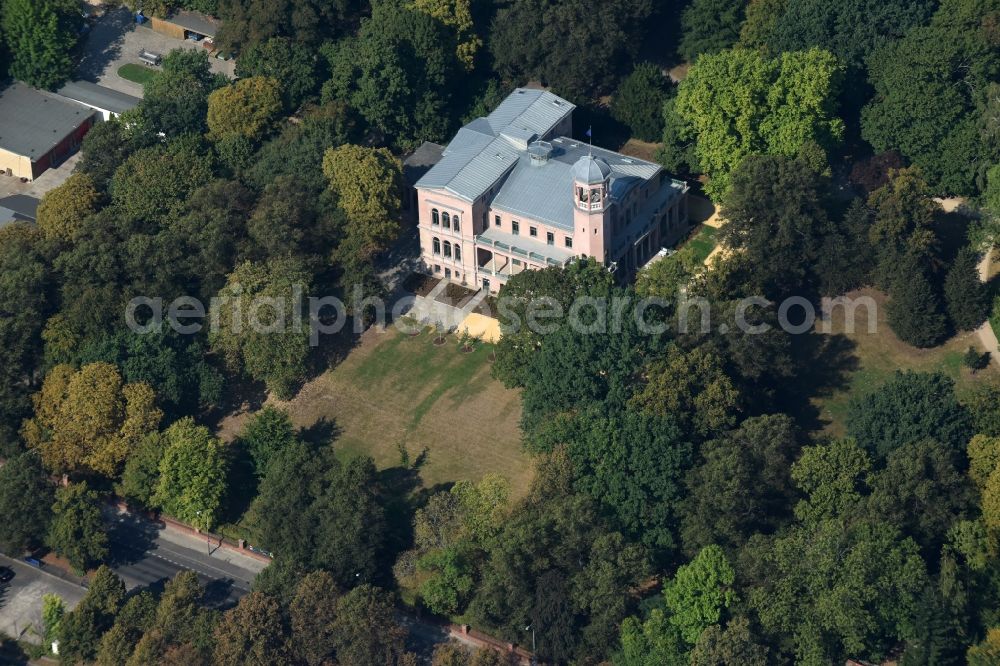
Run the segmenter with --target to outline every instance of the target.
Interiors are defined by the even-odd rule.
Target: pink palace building
[[[574,105],[547,91],[518,88],[486,118],[479,118],[464,126],[443,150],[428,143],[420,151],[433,154],[432,164],[415,183],[415,202],[424,271],[473,288],[497,292],[510,277],[524,270],[564,265],[579,257],[594,257],[624,281],[664,248],[673,245],[688,232],[687,184],[671,178],[660,165],[599,148],[571,138]]]

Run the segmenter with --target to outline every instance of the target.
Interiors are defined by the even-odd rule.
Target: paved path
[[[995,363],[1000,364],[1000,346],[996,335],[992,328],[989,320],[987,319],[976,332],[985,350],[990,353],[991,359]],[[988,281],[991,267],[991,259],[992,251],[984,255],[978,266],[980,278],[983,282]]]
[[[188,40],[181,40],[155,32],[147,25],[136,26],[132,13],[126,8],[110,9],[105,15],[96,21],[87,37],[77,74],[79,78],[95,82],[103,86],[141,98],[143,94],[142,86],[122,78],[117,73],[121,66],[128,63],[141,64],[137,53],[142,49],[165,55],[174,49],[181,48],[196,50],[205,50],[201,44]],[[210,66],[213,72],[222,73],[230,78],[234,76],[235,60],[226,61],[210,58]]]

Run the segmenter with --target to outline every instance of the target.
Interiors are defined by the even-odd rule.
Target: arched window
[[[458,215],[454,215],[452,218],[452,222],[454,231],[459,232],[460,230],[460,220]]]
[[[448,241],[444,241],[444,256],[449,259],[452,255],[452,244]]]
[[[441,244],[439,239],[436,236],[433,240],[433,254],[440,254],[441,250]]]
[[[432,225],[437,226],[439,225],[439,211],[436,209],[432,209],[431,213],[432,215]]]
[[[456,243],[454,247],[454,257],[456,261],[461,261],[461,247]]]
[[[448,212],[442,212],[442,225],[445,229],[450,228],[450,217]]]

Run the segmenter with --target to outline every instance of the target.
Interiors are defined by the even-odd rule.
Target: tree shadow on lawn
[[[393,565],[400,554],[413,546],[413,516],[416,510],[426,505],[430,496],[436,493],[450,490],[455,483],[451,482],[424,487],[419,472],[426,459],[426,451],[420,454],[411,466],[396,466],[379,471],[378,480],[387,526],[387,537],[385,546],[380,554],[382,561],[381,571],[391,571]]]
[[[781,406],[781,410],[793,416],[803,429],[811,432],[820,430],[827,425],[813,401],[815,398],[826,397],[849,387],[852,373],[858,369],[859,362],[855,352],[857,344],[846,335],[810,333],[806,335],[791,335],[793,356],[797,373],[782,384],[776,392],[776,403]]]
[[[298,432],[298,438],[312,448],[317,448],[334,444],[340,437],[343,431],[334,419],[323,416],[312,425],[300,428]]]

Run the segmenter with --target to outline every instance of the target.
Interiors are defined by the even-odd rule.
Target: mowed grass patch
[[[477,480],[494,471],[509,479],[516,494],[524,494],[530,483],[533,467],[531,459],[522,449],[519,425],[521,412],[519,391],[508,390],[490,376],[492,346],[476,342],[473,352],[463,354],[456,336],[448,335],[444,345],[434,346],[435,334],[429,330],[411,338],[390,327],[387,331],[369,330],[342,363],[305,386],[296,399],[279,405],[289,411],[296,426],[309,428],[325,420],[334,424],[338,433],[334,446],[342,456],[364,455],[373,457],[380,468],[400,466],[402,446],[412,462],[426,450],[426,459],[419,472],[424,487],[464,480]]]
[[[984,350],[975,332],[959,334],[937,347],[929,349],[918,349],[900,341],[890,328],[886,319],[886,298],[882,293],[872,290],[862,290],[847,295],[852,298],[871,296],[877,307],[875,334],[869,334],[867,310],[863,307],[857,308],[853,333],[845,331],[846,315],[844,308],[835,308],[832,317],[831,335],[845,336],[853,345],[852,353],[858,363],[849,376],[846,386],[827,395],[812,399],[825,426],[822,431],[834,436],[842,436],[846,431],[846,422],[849,404],[853,398],[868,395],[889,380],[896,370],[911,370],[921,372],[941,372],[953,379],[960,397],[978,382],[996,380],[1000,374],[993,363],[986,369],[974,374],[963,365],[963,355],[971,345],[980,351]]]
[[[158,73],[149,67],[132,63],[128,63],[121,66],[118,70],[118,75],[122,78],[142,85],[154,78]]]
[[[688,249],[699,265],[702,264],[709,255],[715,248],[717,244],[716,236],[718,232],[717,228],[706,225],[702,225],[698,231],[685,243],[680,247]]]

